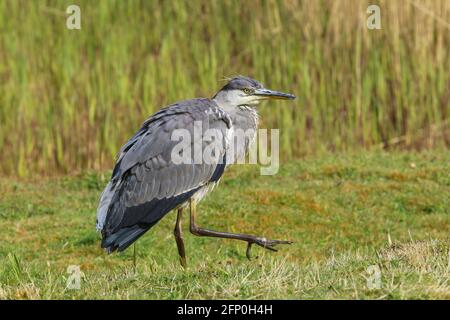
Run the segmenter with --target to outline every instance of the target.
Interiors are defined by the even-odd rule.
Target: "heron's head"
[[[213,98],[220,106],[253,106],[258,105],[261,101],[273,99],[288,100],[296,99],[294,95],[265,88],[262,84],[255,80],[244,76],[238,76],[231,79]]]

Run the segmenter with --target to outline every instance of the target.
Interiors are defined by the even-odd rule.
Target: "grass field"
[[[250,261],[245,258],[245,244],[236,241],[194,237],[185,231],[189,267],[185,272],[179,265],[172,232],[175,216],[172,212],[145,235],[137,244],[137,265],[133,268],[133,250],[108,256],[99,247],[99,237],[95,231],[95,211],[99,195],[109,175],[93,173],[68,177],[19,180],[5,177],[0,180],[0,221],[1,227],[0,258],[0,298],[69,298],[93,299],[116,298],[144,299],[165,298],[280,298],[284,299],[301,298],[367,298],[400,299],[413,298],[450,299],[450,152],[434,152],[420,153],[360,153],[309,158],[282,165],[277,176],[260,176],[256,166],[237,166],[227,172],[220,185],[199,207],[200,225],[224,231],[253,233],[276,239],[290,239],[296,242],[274,254],[256,246],[252,252],[258,257]],[[84,274],[79,291],[66,289],[67,269],[69,265],[78,265]],[[381,273],[380,287],[367,287],[373,279],[370,271],[378,267]]]
[[[0,299],[99,299],[110,298],[151,299],[208,298],[409,299],[413,298],[450,299],[450,73],[450,1],[446,0],[316,0],[124,1],[54,0],[0,1]],[[224,78],[239,74],[251,76],[273,89],[294,93],[298,99],[283,105],[275,102],[259,107],[261,128],[280,128],[281,169],[277,176],[260,176],[257,166],[231,167],[216,190],[199,206],[200,226],[218,230],[262,235],[268,238],[294,240],[276,254],[254,246],[254,260],[245,259],[245,243],[191,236],[184,221],[189,268],[181,269],[172,232],[176,214],[171,213],[137,242],[136,266],[132,248],[122,254],[106,255],[99,247],[99,236],[95,231],[95,214],[100,192],[108,181],[116,152],[148,116],[171,102],[197,97],[211,97],[224,83]],[[82,30],[66,29],[67,5],[80,5]],[[380,6],[381,30],[367,29],[368,7],[372,3]],[[79,290],[66,287],[72,265],[84,272]]]

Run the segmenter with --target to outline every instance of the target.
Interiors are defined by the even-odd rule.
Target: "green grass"
[[[424,1],[380,0],[382,30],[366,29],[366,7],[373,2],[353,0],[319,1],[274,0],[174,1],[76,1],[81,8],[82,31],[67,31],[65,9],[73,0],[18,1],[1,0],[0,11],[0,298],[426,298],[449,299],[450,163],[449,145],[450,101],[450,4],[447,0]],[[291,239],[296,242],[275,254],[254,247],[255,260],[246,261],[244,243],[185,235],[190,266],[185,272],[179,267],[172,232],[175,215],[171,213],[138,242],[137,268],[132,267],[132,250],[119,255],[106,256],[99,247],[99,237],[94,229],[96,204],[109,175],[103,171],[111,168],[116,151],[150,114],[173,101],[200,96],[211,96],[222,84],[223,77],[238,74],[251,75],[272,88],[295,93],[299,99],[288,105],[274,103],[260,108],[262,128],[281,128],[280,149],[284,164],[275,177],[259,176],[258,168],[251,166],[231,168],[218,189],[200,205],[200,225],[219,230],[260,234],[273,238]],[[84,274],[80,290],[65,289],[69,265],[79,265]],[[381,270],[381,288],[372,291],[367,287],[368,268],[375,265]],[[373,151],[385,148],[434,151],[390,154]]]
[[[199,225],[218,230],[251,233],[277,239],[290,239],[296,242],[274,254],[256,246],[253,250],[254,260],[245,259],[245,244],[237,241],[195,237],[188,233],[186,220],[184,227],[189,267],[185,272],[179,264],[172,231],[176,214],[171,213],[137,242],[137,268],[133,269],[133,249],[122,254],[106,255],[99,247],[99,237],[95,231],[95,211],[99,195],[109,175],[93,173],[78,176],[21,180],[6,178],[0,179],[0,298],[91,299],[118,298],[132,299],[227,298],[268,298],[291,299],[295,298],[406,299],[416,298],[450,299],[450,152],[430,152],[426,153],[360,153],[311,158],[282,165],[277,176],[260,176],[256,166],[237,166],[228,171],[220,185],[199,207]],[[69,265],[78,265],[84,274],[80,290],[66,290],[67,269]],[[368,289],[370,266],[377,266],[381,272],[381,288]]]
[[[117,150],[148,116],[163,106],[176,101],[198,96],[211,97],[223,84],[223,77],[239,74],[251,75],[273,88],[295,93],[299,98],[291,104],[273,103],[261,109],[262,127],[281,128],[281,150],[285,159],[331,151],[345,151],[375,146],[426,149],[449,146],[450,100],[450,36],[448,24],[450,20],[450,2],[446,0],[422,1],[380,0],[382,30],[368,30],[366,26],[367,8],[374,1],[346,0],[309,1],[283,0],[254,0],[247,4],[237,0],[162,1],[76,0],[81,9],[81,31],[66,30],[66,8],[73,0],[1,0],[0,6],[0,174],[27,176],[32,173],[69,173],[110,168]]]

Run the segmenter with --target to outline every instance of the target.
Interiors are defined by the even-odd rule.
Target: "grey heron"
[[[242,240],[247,243],[246,255],[250,259],[251,246],[255,244],[271,251],[277,251],[275,246],[279,244],[290,244],[292,241],[272,240],[252,235],[221,232],[200,228],[196,222],[198,202],[220,181],[226,167],[247,153],[250,145],[255,138],[258,121],[257,105],[263,100],[276,99],[294,100],[296,96],[264,88],[260,82],[244,76],[237,76],[232,79],[210,99],[199,98],[178,102],[163,108],[146,120],[137,132],[121,149],[110,180],[102,193],[97,212],[97,230],[101,232],[102,238],[101,247],[106,249],[108,253],[125,250],[169,212],[176,209],[177,215],[174,232],[181,264],[186,267],[186,257],[181,224],[183,209],[190,208],[190,232],[195,235]],[[172,138],[172,133],[176,130],[182,129],[194,136],[190,144],[199,143],[202,152],[211,142],[200,140],[202,136],[195,138],[195,123],[200,123],[202,130],[211,129],[220,134],[218,139],[222,142],[216,150],[216,161],[202,162],[175,162],[172,154],[178,142]],[[232,151],[229,147],[232,134],[239,130],[254,132],[243,139],[238,139]],[[192,151],[186,158],[190,159],[196,155]],[[233,156],[227,157],[230,152]]]

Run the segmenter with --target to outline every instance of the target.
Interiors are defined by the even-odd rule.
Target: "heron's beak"
[[[253,94],[254,95],[262,98],[263,99],[274,99],[289,100],[293,100],[297,97],[294,95],[290,94],[268,89],[263,88],[261,89],[256,89]]]

